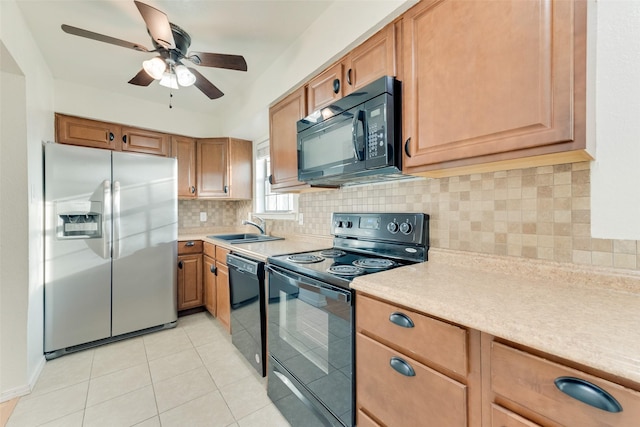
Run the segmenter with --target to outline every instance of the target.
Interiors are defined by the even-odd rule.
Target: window
[[[286,218],[291,217],[293,220],[297,211],[297,203],[298,199],[297,195],[291,194],[281,194],[271,192],[271,186],[268,180],[270,173],[270,163],[269,140],[258,143],[256,148],[255,171],[256,182],[255,185],[256,190],[255,207],[255,211],[263,216],[271,217]]]

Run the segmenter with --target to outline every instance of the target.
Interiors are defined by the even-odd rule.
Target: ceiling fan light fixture
[[[155,79],[158,80],[162,79],[165,73],[167,67],[165,61],[159,57],[155,57],[148,60],[143,61],[142,65],[145,72]]]
[[[177,65],[174,69],[178,82],[180,86],[187,87],[192,85],[196,82],[196,77],[186,66],[182,65]]]
[[[175,89],[175,90],[179,89],[178,82],[177,78],[175,74],[170,72],[165,72],[159,82],[160,85],[171,89]]]

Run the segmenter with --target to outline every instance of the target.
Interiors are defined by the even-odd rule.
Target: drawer
[[[183,241],[178,241],[178,255],[187,254],[191,254],[202,253],[203,247],[203,242],[200,240],[187,240]]]
[[[360,409],[358,409],[356,417],[356,425],[359,427],[382,427],[377,423],[370,417],[364,412]]]
[[[532,422],[506,409],[495,404],[492,404],[491,412],[492,416],[491,423],[491,427],[540,427],[540,425]]]
[[[227,249],[216,245],[215,250],[215,257],[216,261],[226,264],[226,257],[230,252],[231,251]]]
[[[491,349],[491,387],[496,394],[562,425],[583,427],[600,426],[637,427],[640,419],[640,393],[603,379],[495,342],[493,342]],[[620,412],[608,412],[582,402],[560,391],[553,381],[561,377],[568,377],[586,381],[609,393],[624,409]],[[590,389],[587,394],[598,394]]]
[[[215,254],[216,246],[213,244],[204,241],[203,246],[203,253],[208,256],[215,259]]]
[[[407,357],[364,335],[356,333],[356,342],[357,406],[375,411],[375,416],[386,426],[410,426],[425,425],[425,420],[429,420],[429,425],[441,427],[467,427],[467,387],[412,359]],[[414,370],[414,376],[405,376],[394,369],[391,365],[392,358],[399,358]]]
[[[432,362],[466,377],[468,373],[468,344],[467,331],[463,328],[449,324],[410,310],[402,309],[393,305],[359,294],[356,298],[356,328],[366,334],[378,337],[400,348],[410,356],[426,363]],[[406,316],[413,323],[414,327],[404,327],[392,322],[393,318],[403,320]]]

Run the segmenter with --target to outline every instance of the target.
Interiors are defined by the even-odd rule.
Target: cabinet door
[[[191,138],[177,136],[173,136],[171,144],[172,148],[172,156],[177,158],[178,180],[178,197],[182,199],[191,199],[196,198],[197,194],[196,181],[196,143],[195,139]]]
[[[134,152],[159,155],[161,156],[168,157],[170,150],[170,138],[167,134],[135,128],[123,127],[122,130],[122,151]]]
[[[217,299],[216,303],[217,309],[217,318],[225,327],[229,333],[231,333],[230,320],[230,302],[229,279],[228,268],[225,262],[216,261],[217,272],[216,291]]]
[[[202,279],[202,254],[195,255],[182,255],[178,256],[178,267],[177,272],[178,276],[177,280],[178,286],[178,310],[183,310],[204,305]]]
[[[302,189],[310,187],[298,180],[297,145],[297,121],[306,117],[306,103],[305,88],[301,87],[269,109],[270,119],[270,155],[271,171],[270,182],[272,191],[282,191]]]
[[[237,200],[251,200],[253,192],[253,149],[251,141],[233,138],[229,138],[229,156],[228,179],[228,197]]]
[[[308,82],[307,111],[312,112],[330,104],[343,97],[343,84],[342,80],[343,70],[343,63],[338,63],[320,74]]]
[[[58,114],[55,115],[56,138],[56,142],[66,144],[76,145],[114,150],[120,150],[121,142],[121,130],[120,126],[109,123],[86,119]]]
[[[584,149],[585,73],[585,44],[586,2],[557,0],[505,1],[428,0],[420,3],[403,17],[404,76],[403,80],[404,136],[410,141],[405,148],[404,171],[410,173],[426,170],[505,160]]]
[[[217,297],[216,282],[216,263],[214,259],[204,254],[203,259],[203,273],[204,295],[205,308],[215,317],[216,315],[216,301]]]
[[[344,96],[357,90],[383,76],[397,76],[396,57],[396,28],[395,24],[390,24],[372,37],[356,48],[347,56],[344,73]]]
[[[228,157],[228,138],[211,138],[197,140],[197,193],[199,198],[229,198],[229,189],[227,179]]]

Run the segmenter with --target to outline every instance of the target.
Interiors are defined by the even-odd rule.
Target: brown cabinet
[[[540,0],[527,1],[511,0],[496,2],[453,0],[436,1],[426,0],[406,12],[402,20],[403,44],[403,128],[406,139],[403,172],[437,176],[556,163],[590,159],[585,150],[586,2],[558,0],[548,2]],[[484,170],[468,166],[482,164]]]
[[[312,112],[328,105],[343,97],[343,64],[339,62],[312,79],[307,84],[307,111]]]
[[[122,127],[122,151],[135,152],[149,154],[153,154],[161,156],[168,157],[170,153],[170,137],[168,134],[152,131],[129,127]]]
[[[491,425],[526,426],[542,425],[549,426],[579,426],[583,427],[608,426],[630,427],[637,426],[640,419],[640,393],[613,382],[568,366],[559,361],[550,361],[554,357],[547,355],[536,355],[483,337],[483,346],[490,364],[488,372],[483,372],[483,380],[489,382],[490,398],[492,402]],[[573,386],[580,395],[595,401],[602,401],[602,392],[607,393],[620,404],[622,410],[618,412],[610,412],[590,405],[562,392],[556,384],[560,384],[567,392]],[[509,419],[508,423],[502,419]]]
[[[270,154],[271,172],[270,181],[272,191],[289,191],[294,192],[309,188],[309,185],[298,181],[297,146],[297,133],[296,122],[306,116],[306,87],[301,87],[274,105],[269,109],[270,123]]]
[[[356,297],[356,384],[357,425],[424,425],[425,420],[430,420],[428,425],[470,427],[480,424],[481,397],[479,343],[479,334],[408,309],[358,293]]]
[[[399,52],[396,35],[398,24],[392,23],[352,50],[343,61],[343,95],[347,95],[361,88],[383,76],[398,76],[398,62]]]
[[[114,150],[121,150],[121,127],[115,124],[65,115],[55,113],[56,142],[59,143]]]
[[[197,178],[197,198],[221,198],[239,200],[248,200],[252,199],[253,177],[253,166],[252,145],[251,141],[232,138],[209,138],[197,140],[197,166],[196,170]]]
[[[215,255],[217,272],[216,287],[216,304],[217,318],[224,326],[229,333],[231,333],[230,316],[231,309],[230,304],[230,298],[229,277],[228,268],[226,262],[226,257],[229,252],[227,249],[217,246],[216,247],[216,257]]]
[[[178,298],[178,311],[201,306],[204,304],[203,287],[203,270],[202,265],[203,261],[202,250],[202,241],[179,241],[178,244],[177,292]]]
[[[217,269],[215,257],[215,245],[204,241],[203,248],[203,276],[204,298],[204,303],[205,307],[214,318],[217,314]]]
[[[177,136],[173,136],[171,140],[172,156],[177,158],[178,197],[181,199],[193,199],[197,197],[196,178],[196,140],[192,138]]]

